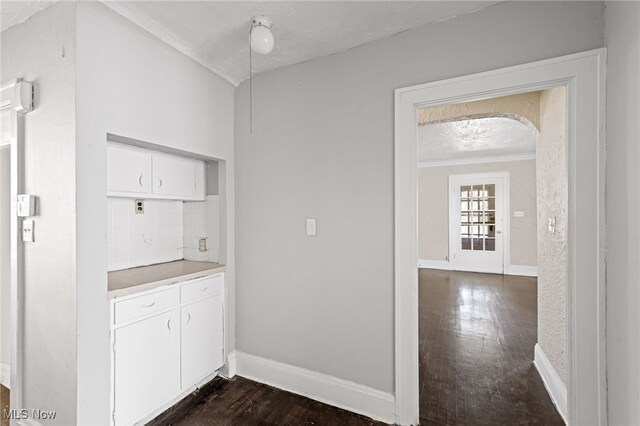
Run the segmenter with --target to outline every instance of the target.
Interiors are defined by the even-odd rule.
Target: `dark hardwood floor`
[[[8,418],[5,414],[6,410],[8,410],[10,406],[9,404],[10,398],[9,389],[2,385],[0,385],[0,426],[9,426],[9,422]]]
[[[216,378],[200,391],[201,395],[193,395],[172,408],[151,422],[149,426],[163,426],[167,425],[192,426],[214,425],[218,426],[245,425],[309,425],[348,426],[383,425],[365,417],[337,408],[288,392],[237,376],[229,380]]]
[[[420,424],[470,424],[504,425],[527,424],[564,425],[563,421],[555,409],[533,364],[533,352],[537,337],[537,282],[535,278],[421,269],[419,273],[420,399]]]
[[[537,340],[537,315],[536,280],[532,278],[421,269],[419,274],[420,392],[420,424],[425,425],[504,425],[527,424],[564,425],[533,365],[533,347]],[[370,419],[297,395],[236,376],[232,380],[216,379],[151,422],[153,426],[176,425],[186,426],[225,425],[338,425],[353,426],[382,424]],[[1,385],[0,392],[2,410],[9,407],[9,390]],[[3,417],[0,426],[9,425]]]

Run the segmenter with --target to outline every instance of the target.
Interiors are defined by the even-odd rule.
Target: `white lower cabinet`
[[[114,336],[114,348],[115,422],[119,425],[133,424],[158,407],[167,402],[180,391],[180,334],[178,309],[157,315],[117,329]]]
[[[181,341],[182,355],[181,360],[182,384],[183,388],[201,379],[224,364],[223,343],[223,296],[221,294],[193,303],[182,308],[182,332]]]
[[[159,290],[152,290],[128,297],[115,299],[111,303],[112,323],[112,425],[142,424],[192,391],[198,384],[224,365],[224,274],[219,275],[192,280]]]

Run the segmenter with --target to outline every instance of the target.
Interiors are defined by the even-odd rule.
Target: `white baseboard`
[[[567,423],[567,390],[565,385],[551,364],[549,360],[539,344],[536,344],[534,351],[534,363],[541,377],[549,395],[556,407],[563,420]]]
[[[524,276],[533,277],[538,277],[538,271],[537,266],[513,265],[508,265],[508,271],[504,272],[508,275]]]
[[[233,378],[236,374],[237,370],[236,363],[236,352],[235,350],[228,354],[227,363],[224,373],[226,373],[225,377],[231,379],[229,378]]]
[[[244,353],[239,351],[235,351],[237,374],[243,377],[288,391],[334,406],[367,416],[373,419],[391,424],[395,422],[395,399],[392,394],[384,392],[359,384],[317,372]]]
[[[538,271],[536,266],[514,265],[509,265],[505,271],[505,275],[527,276],[532,277],[538,277]],[[451,262],[444,260],[436,260],[418,259],[418,268],[423,268],[445,270],[453,270]]]
[[[450,270],[451,266],[450,262],[445,260],[434,260],[418,259],[418,267],[421,268],[435,269],[446,270]]]
[[[10,389],[10,378],[11,374],[10,365],[6,363],[0,363],[0,384]]]

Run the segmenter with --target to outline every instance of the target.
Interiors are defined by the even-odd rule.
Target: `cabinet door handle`
[[[187,324],[189,324],[191,317],[190,313],[188,311],[187,313]]]
[[[170,317],[167,322],[167,327],[170,332],[171,330],[171,325],[170,327],[171,319]]]
[[[143,307],[147,308],[151,307],[155,305],[155,300],[153,301],[149,304],[142,304]]]
[[[200,288],[200,291],[205,291],[209,288],[207,287],[209,286]]]
[[[138,179],[140,187],[144,186],[143,185],[142,180],[143,176],[141,173],[139,176],[139,179]]]
[[[157,179],[159,180],[159,187],[162,187],[163,183],[162,179],[161,178]]]

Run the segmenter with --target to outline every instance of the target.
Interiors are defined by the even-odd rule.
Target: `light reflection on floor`
[[[421,424],[559,424],[564,424],[548,396],[542,382],[533,366],[533,350],[537,336],[537,284],[535,278],[421,269],[419,274],[420,322],[420,400]]]

